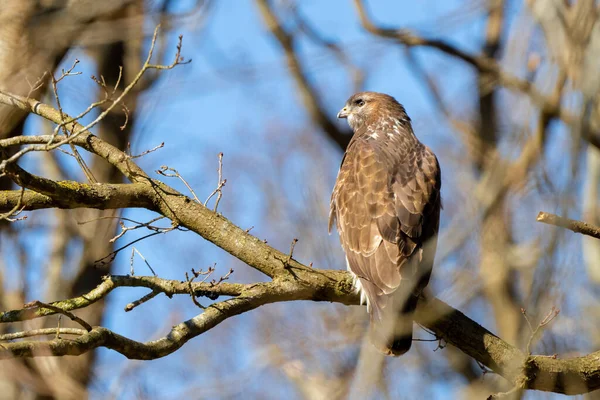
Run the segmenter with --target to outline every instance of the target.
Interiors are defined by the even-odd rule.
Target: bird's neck
[[[411,140],[412,139],[417,140],[412,128],[410,119],[406,114],[402,114],[398,117],[386,116],[385,117],[373,118],[364,121],[354,129],[355,136],[363,136],[381,140],[392,139],[398,136]]]

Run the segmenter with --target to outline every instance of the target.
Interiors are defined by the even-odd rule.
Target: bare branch
[[[92,330],[92,327],[86,322],[69,311],[61,308],[57,306],[51,304],[47,304],[39,301],[34,301],[25,305],[25,308],[32,308],[34,307],[48,309],[60,314],[64,315],[76,322],[86,329],[88,332]]]
[[[10,157],[0,163],[0,173],[4,170],[8,164],[12,163],[27,153],[33,151],[49,151],[72,142],[81,136],[88,140],[91,135],[88,131],[108,115],[114,107],[122,103],[124,99],[133,89],[140,80],[146,71],[151,69],[162,70],[171,69],[181,64],[188,63],[192,60],[184,61],[181,56],[182,36],[180,36],[174,61],[168,65],[150,64],[156,42],[159,26],[155,30],[146,60],[138,73],[116,99],[110,101],[110,105],[91,122],[85,126],[77,123],[78,118],[70,118],[60,111],[32,99],[22,97],[0,90],[0,103],[16,107],[22,110],[39,115],[58,124],[57,129],[63,127],[72,134],[64,135],[62,139],[57,142],[52,139],[44,146],[27,146]],[[123,162],[129,166],[128,160],[119,160],[118,164],[110,159],[105,155],[106,159],[118,168],[123,174],[131,180],[135,180],[135,172],[142,172],[136,165],[136,171],[123,168]],[[110,145],[111,155],[118,154],[120,158],[124,153]],[[86,148],[98,155],[102,155]]]
[[[180,175],[178,171],[172,168],[163,165],[160,169],[156,171],[158,173],[166,177],[176,177],[180,179],[184,184],[193,196],[196,201],[196,202],[200,204],[200,201],[192,188],[182,176]],[[172,171],[173,173],[174,174],[169,174],[164,171]]]
[[[8,220],[8,221],[12,222],[15,220],[10,217],[18,215],[22,211],[23,211],[25,207],[23,204],[23,199],[25,192],[25,188],[21,188],[18,195],[16,205],[15,203],[14,207],[7,212],[0,215],[0,221],[4,219]],[[0,209],[2,209],[2,201],[0,196]],[[1,197],[1,191],[0,194]]]
[[[149,293],[141,298],[133,302],[127,304],[124,309],[127,313],[128,312],[132,310],[136,307],[152,299],[162,292],[154,290]]]
[[[218,183],[216,188],[209,196],[204,203],[205,208],[206,207],[211,198],[217,193],[217,198],[215,202],[215,205],[213,209],[214,212],[217,212],[218,206],[222,196],[222,187],[226,184],[227,180],[223,180],[222,175],[222,164],[223,154],[221,151],[218,156],[219,163],[218,166]]]
[[[50,335],[58,335],[62,334],[73,335],[84,335],[89,331],[80,329],[72,328],[45,328],[41,329],[31,330],[0,335],[0,341],[6,341],[25,338],[30,337]]]
[[[48,304],[49,306],[60,309],[63,311],[69,311],[84,308],[102,299],[113,290],[118,287],[145,287],[161,293],[165,293],[169,297],[175,294],[189,294],[189,289],[186,283],[181,281],[162,279],[154,277],[142,276],[111,275],[106,277],[102,283],[92,290],[84,295],[66,300],[53,302]],[[193,283],[193,287],[197,296],[202,296],[209,294],[216,296],[240,296],[244,290],[253,285],[226,283],[225,282],[218,285],[213,285],[209,283]],[[40,307],[30,308],[26,307],[22,309],[3,312],[0,312],[0,323],[5,323],[28,320],[56,314],[55,309]]]
[[[132,155],[130,148],[130,143],[128,143],[127,148],[127,152],[132,159],[139,158],[158,150],[164,147],[165,143],[161,142],[160,144],[156,146],[137,155]]]
[[[72,72],[79,62],[76,58],[73,64],[66,72],[63,68],[60,78],[55,78],[54,74],[50,74],[51,81],[55,100],[61,119],[61,124],[57,125],[61,127],[65,136],[69,136],[69,132],[66,128],[65,123],[65,115],[62,108],[58,91],[58,83],[68,76],[78,75],[82,72]],[[72,155],[76,160],[90,183],[97,183],[97,180],[73,144],[69,143],[72,151]]]
[[[570,219],[566,218],[553,214],[541,211],[538,215],[536,219],[539,223],[540,222],[568,229],[574,232],[600,239],[600,227],[595,226],[591,224],[584,222]]]
[[[144,256],[134,247],[132,247],[131,262],[130,260],[131,268],[131,275],[133,275],[133,270],[134,256],[137,252],[138,255],[144,262],[149,269],[152,274],[156,277],[157,275],[156,273]]]

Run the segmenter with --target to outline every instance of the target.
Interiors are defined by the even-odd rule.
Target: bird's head
[[[337,115],[338,118],[347,118],[350,127],[355,131],[364,124],[377,119],[382,113],[391,112],[404,118],[406,115],[404,108],[393,97],[386,94],[374,92],[361,92],[353,95],[349,98],[344,106]]]

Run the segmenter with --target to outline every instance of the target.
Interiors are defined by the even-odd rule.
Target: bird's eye
[[[365,101],[361,99],[358,99],[354,101],[354,104],[360,107],[364,106],[365,102]]]

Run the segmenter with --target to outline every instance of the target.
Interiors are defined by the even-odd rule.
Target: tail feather
[[[418,301],[418,296],[411,293],[406,297],[394,296],[394,302],[385,311],[381,320],[372,317],[370,325],[370,338],[372,343],[378,350],[387,355],[394,356],[399,356],[408,352],[412,345],[413,323],[413,317]]]

